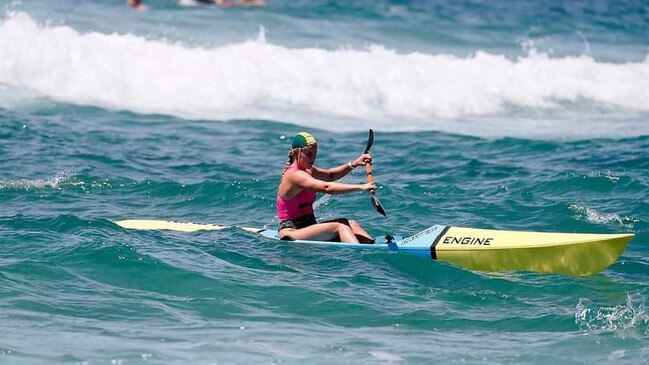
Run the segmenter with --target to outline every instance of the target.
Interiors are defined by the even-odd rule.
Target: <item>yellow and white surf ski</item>
[[[492,272],[517,270],[583,276],[595,274],[605,269],[616,261],[635,234],[611,234],[554,233],[479,229],[436,225],[404,239],[387,240],[383,237],[376,237],[376,244],[356,244],[336,242],[299,240],[290,243],[297,243],[354,248],[388,250],[408,253],[436,260],[448,262],[471,270]],[[221,225],[153,220],[124,220],[114,222],[127,229],[160,230],[169,230],[187,232],[206,230],[221,230],[230,227]],[[276,230],[245,227],[236,227],[272,239],[279,239]]]

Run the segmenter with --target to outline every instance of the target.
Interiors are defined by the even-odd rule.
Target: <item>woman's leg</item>
[[[337,221],[332,221],[328,222],[320,223],[299,229],[284,229],[279,232],[279,237],[289,236],[294,239],[299,240],[307,240],[330,241],[338,239],[342,242],[353,243],[357,243],[359,242],[351,226]]]
[[[358,238],[359,242],[366,243],[373,243],[375,242],[372,236],[362,228],[358,222],[354,220],[349,220],[349,224],[357,238]]]
[[[355,235],[357,240],[361,243],[373,243],[375,242],[372,236],[362,228],[358,222],[354,220],[349,220],[345,218],[339,218],[326,222],[335,222],[343,224],[350,227]]]

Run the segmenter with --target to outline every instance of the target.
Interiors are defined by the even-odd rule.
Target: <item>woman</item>
[[[127,0],[126,2],[127,6],[128,6],[137,10],[144,11],[148,9],[147,5],[144,4],[140,1],[142,0]]]
[[[356,159],[334,168],[324,169],[314,166],[318,147],[315,138],[307,132],[300,132],[292,139],[292,148],[288,155],[288,161],[284,169],[278,189],[277,200],[277,213],[279,221],[279,237],[283,239],[328,241],[335,240],[352,243],[373,243],[373,238],[354,220],[340,219],[318,223],[314,217],[313,205],[317,192],[331,194],[341,194],[356,191],[368,191],[376,188],[375,183],[353,184],[339,183],[335,182],[346,175],[358,166],[364,165],[366,160],[371,160],[371,154],[362,154]]]

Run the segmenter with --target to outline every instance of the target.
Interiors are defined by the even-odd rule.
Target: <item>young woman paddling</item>
[[[373,243],[373,239],[356,221],[345,219],[339,219],[318,223],[314,217],[313,204],[316,198],[316,193],[339,194],[357,191],[367,191],[376,189],[375,183],[353,184],[335,182],[349,173],[356,167],[364,165],[366,160],[372,160],[369,153],[362,154],[356,159],[339,166],[328,169],[319,168],[314,165],[318,149],[317,143],[314,137],[308,133],[302,132],[293,137],[291,150],[279,184],[277,196],[277,213],[279,221],[279,237],[283,239],[316,240],[325,241],[338,240],[351,243]]]

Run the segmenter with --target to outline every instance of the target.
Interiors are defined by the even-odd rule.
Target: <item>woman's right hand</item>
[[[362,188],[360,188],[364,191],[376,190],[376,186],[375,183],[371,182],[370,184],[370,182],[362,184]]]

